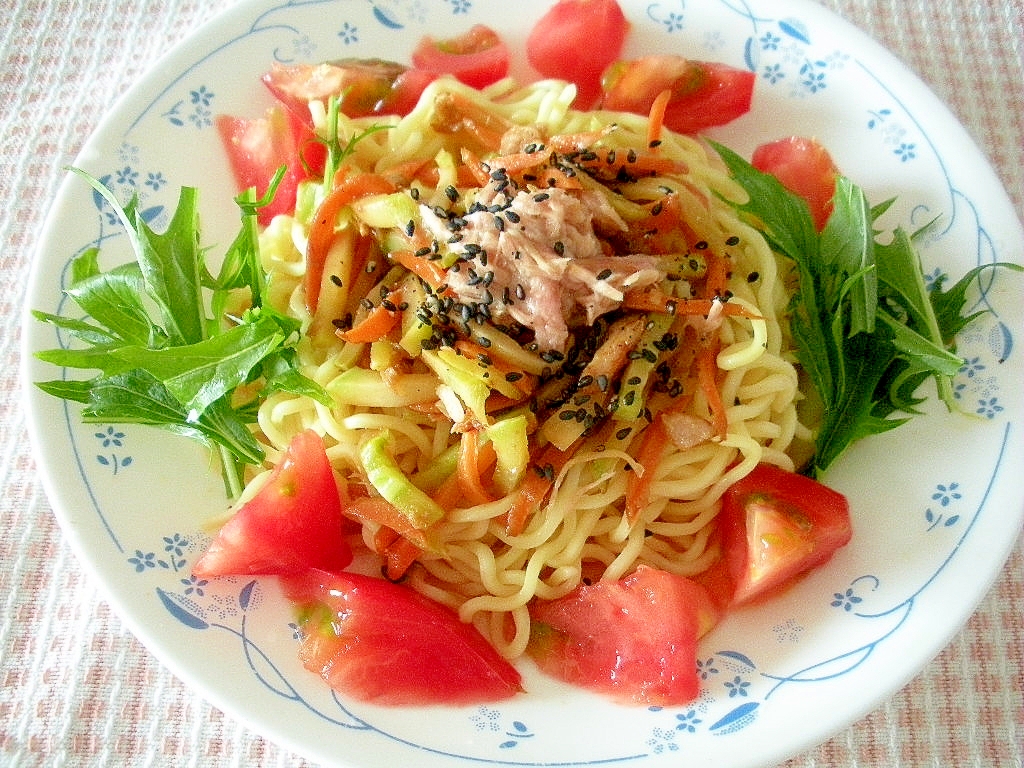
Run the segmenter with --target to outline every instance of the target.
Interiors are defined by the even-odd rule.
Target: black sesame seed
[[[602,270],[596,275],[596,279],[601,280],[607,280],[613,274],[611,269],[607,268]]]
[[[544,192],[540,192],[533,197],[534,201],[539,203],[549,199],[550,195]]]
[[[459,196],[459,192],[454,186],[450,185],[445,188],[445,193],[447,197],[451,202],[455,202]]]
[[[738,236],[733,235],[729,237],[726,241],[726,245],[730,246],[734,246],[740,243],[740,239]]]
[[[337,275],[332,274],[330,277],[331,282],[338,287],[343,287],[343,282],[341,278]]]

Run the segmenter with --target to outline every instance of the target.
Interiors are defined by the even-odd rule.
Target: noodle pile
[[[386,227],[389,211],[354,202],[332,219],[318,301],[310,306],[306,267],[314,223],[324,204],[322,188],[301,189],[296,215],[277,217],[260,236],[272,303],[305,323],[299,352],[304,371],[334,398],[332,407],[291,393],[270,395],[258,416],[270,468],[295,434],[310,427],[322,435],[333,466],[353,497],[376,497],[364,461],[368,441],[386,432],[388,453],[407,478],[444,508],[443,517],[413,537],[415,560],[402,575],[416,590],[454,608],[510,659],[523,654],[530,635],[530,600],[562,597],[584,580],[619,579],[643,563],[688,577],[703,572],[718,556],[712,526],[724,490],[762,461],[793,469],[787,450],[809,436],[797,419],[798,380],[784,318],[787,295],[784,273],[759,232],[740,221],[722,197],[741,200],[745,194],[697,140],[660,131],[644,116],[570,110],[574,90],[560,82],[542,82],[523,87],[506,80],[480,93],[446,78],[430,85],[416,109],[404,118],[338,119],[338,139],[350,149],[338,179],[369,173],[394,183],[418,217],[404,226]],[[516,193],[534,196],[565,189],[593,214],[603,242],[617,246],[597,259],[643,255],[642,264],[675,264],[652,279],[647,267],[618,275],[604,287],[605,273],[580,277],[613,306],[609,312],[575,306],[566,311],[571,333],[562,350],[536,344],[540,334],[515,319],[517,285],[487,292],[465,258],[456,277],[451,253],[464,253],[474,230],[448,226],[451,242],[439,238],[440,229],[468,216],[471,200],[506,202]],[[494,425],[513,417],[527,426],[529,459],[524,466],[487,452]],[[629,344],[612,380],[586,372],[602,344],[620,331]],[[467,363],[495,374],[485,400],[470,402],[448,366]],[[385,336],[369,343],[341,338],[381,305],[399,318]],[[622,419],[631,362],[648,363],[634,416]],[[377,552],[401,535],[364,516],[361,536]],[[682,226],[654,235],[643,231],[671,206]],[[630,309],[617,299],[654,296],[665,305]],[[477,485],[465,488],[466,454],[479,461]],[[428,268],[448,268],[447,284],[430,285]],[[445,301],[445,291],[461,279],[462,301]],[[509,511],[529,502],[526,515],[515,524]],[[617,218],[630,230],[604,237]],[[251,479],[245,497],[257,491],[265,473]],[[632,162],[659,172],[625,173]],[[531,153],[549,158],[543,165],[529,166]],[[541,499],[523,496],[527,487],[541,488]],[[328,114],[315,115],[325,133]],[[656,245],[672,253],[640,251]]]

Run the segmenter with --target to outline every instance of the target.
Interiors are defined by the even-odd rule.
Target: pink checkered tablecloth
[[[0,340],[0,474],[0,766],[296,766],[309,764],[246,729],[184,687],[130,635],[68,549],[37,480],[21,403],[19,321],[35,242],[64,171],[114,100],[165,52],[232,2],[219,0],[0,0],[0,265],[0,320],[4,325]],[[979,767],[1022,768],[1024,762],[1024,554],[1020,540],[994,587],[953,642],[901,691],[847,730],[785,764],[788,768]],[[910,66],[949,104],[991,161],[1019,212],[1024,210],[1024,0],[824,0],[827,6],[869,33]]]

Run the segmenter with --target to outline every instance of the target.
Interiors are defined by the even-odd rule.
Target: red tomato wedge
[[[527,39],[526,52],[528,63],[544,77],[567,80],[577,86],[576,107],[582,109],[590,108],[601,95],[601,78],[605,68],[619,57],[630,26],[617,0],[559,0],[536,22]]]
[[[382,705],[403,706],[430,704],[466,705],[507,699],[522,690],[520,675],[473,626],[462,622],[454,612],[405,586],[377,578],[351,573],[332,574],[315,571],[283,581],[286,595],[302,608],[301,625],[305,634],[298,654],[306,668],[322,676],[333,689],[346,696]]]
[[[563,598],[552,601],[538,601],[530,608],[533,625],[528,652],[542,670],[554,677],[625,702],[667,706],[690,702],[700,691],[696,667],[696,640],[717,623],[721,613],[704,588],[692,580],[642,565],[634,573],[619,581],[582,585]]]
[[[309,102],[317,101],[325,104],[332,95],[339,98],[341,111],[351,117],[385,114],[406,115],[415,106],[425,87],[436,78],[436,74],[410,68],[402,64],[380,59],[343,59],[338,61],[315,64],[284,65],[276,64],[261,78],[265,85],[280,102],[306,122],[311,124]]]
[[[719,520],[725,561],[735,585],[733,603],[744,603],[769,593],[830,559],[835,551],[849,542],[852,532],[848,503],[846,497],[810,478],[767,464],[761,464],[725,492]]]
[[[463,83],[475,88],[483,88],[505,77],[509,69],[509,50],[496,31],[482,24],[477,24],[461,35],[440,41],[427,35],[421,39],[412,54],[412,64],[418,69],[438,75],[451,74]]]
[[[676,55],[652,55],[643,58],[615,62],[605,70],[602,81],[603,95],[601,106],[607,109],[625,111],[645,115],[649,113],[659,95],[667,90],[670,96],[664,115],[664,125],[675,132],[686,134],[696,134],[712,127],[726,124],[750,111],[755,78],[755,73],[719,63],[695,61]]]
[[[801,137],[789,137],[761,145],[752,153],[751,164],[760,171],[774,175],[787,189],[803,198],[809,205],[816,228],[821,232],[831,214],[836,181],[839,172],[829,152],[819,143],[813,139]]]
[[[297,124],[281,107],[275,106],[268,110],[263,117],[253,119],[223,115],[216,118],[216,127],[226,151],[238,190],[255,187],[258,199],[264,196],[274,175],[281,166],[286,166],[286,173],[277,188],[272,202],[259,210],[258,221],[265,226],[277,214],[291,213],[295,207],[298,183],[307,176],[300,152],[306,138],[312,135]]]
[[[225,523],[214,540],[193,567],[193,574],[199,578],[229,575],[285,575],[301,573],[311,567],[340,571],[352,561],[352,552],[344,537],[348,522],[342,515],[342,500],[321,437],[310,429],[295,436],[264,486]]]

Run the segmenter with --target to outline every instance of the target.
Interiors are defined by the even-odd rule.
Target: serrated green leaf
[[[935,281],[936,288],[929,294],[912,238],[898,228],[887,245],[876,241],[875,221],[891,207],[893,200],[870,207],[862,190],[843,176],[837,180],[832,215],[820,236],[814,230],[807,206],[772,177],[758,171],[729,149],[714,145],[733,176],[748,192],[749,200],[732,206],[763,232],[771,248],[795,263],[799,284],[790,304],[789,320],[797,357],[821,400],[824,416],[817,435],[815,456],[807,471],[813,475],[822,473],[852,442],[893,428],[907,421],[894,413],[913,414],[922,399],[914,393],[927,378],[934,378],[940,400],[953,408],[952,378],[962,363],[949,347],[955,334],[978,314],[963,315],[967,286],[990,264],[971,271],[947,292],[941,290],[942,280]]]
[[[114,376],[95,380],[90,389],[88,403],[83,412],[83,419],[92,422],[143,424],[156,427],[212,445],[222,445],[235,455],[250,463],[257,464],[262,460],[263,450],[244,423],[223,399],[212,403],[198,419],[190,420],[188,412],[160,381],[144,371],[135,370]]]
[[[136,256],[149,293],[160,306],[163,317],[163,326],[169,337],[176,343],[190,344],[203,340],[206,320],[203,308],[204,304],[201,292],[202,259],[199,245],[198,222],[198,192],[194,188],[182,187],[174,214],[165,232],[156,234],[138,214],[135,223],[141,250]]]
[[[878,277],[875,268],[875,247],[871,214],[866,198],[861,189],[844,177],[837,179],[832,214],[820,236],[819,251],[823,269],[828,269],[833,280],[843,281],[840,286],[823,286],[826,291],[840,289],[841,300],[849,299],[849,312],[844,322],[849,336],[861,332],[873,333],[878,302]],[[852,282],[850,276],[857,276]]]
[[[126,343],[156,345],[164,335],[151,319],[141,297],[145,285],[137,269],[123,268],[93,274],[74,282],[65,292],[81,309],[88,316],[108,330],[110,334]]]
[[[941,337],[947,343],[951,343],[954,336],[973,320],[985,312],[980,311],[964,316],[962,312],[966,304],[967,291],[972,283],[980,280],[983,273],[994,268],[1001,268],[1024,273],[1023,266],[1007,262],[995,262],[977,266],[969,271],[947,290],[942,289],[946,276],[942,275],[934,283],[934,289],[928,293],[929,302],[933,308]]]
[[[41,322],[47,323],[75,337],[88,344],[99,346],[118,343],[119,339],[107,330],[81,319],[73,318],[32,310],[32,314],[35,319]]]

